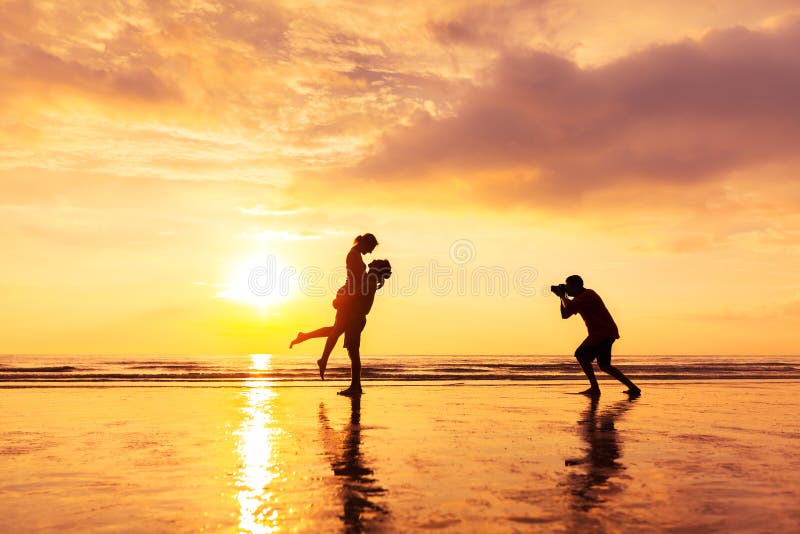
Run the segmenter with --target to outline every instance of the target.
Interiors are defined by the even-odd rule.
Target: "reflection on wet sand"
[[[236,432],[238,439],[238,450],[241,466],[237,475],[240,532],[265,533],[277,531],[280,527],[280,516],[275,502],[276,496],[270,491],[270,485],[280,474],[275,452],[275,443],[279,430],[275,428],[273,413],[275,393],[268,383],[256,381],[248,381],[245,385],[246,405],[242,408],[244,417],[240,427]],[[270,354],[254,354],[251,368],[260,371],[271,369]]]
[[[345,532],[360,532],[380,529],[389,515],[385,505],[374,502],[387,492],[372,478],[373,470],[367,467],[361,451],[360,398],[354,397],[350,399],[351,413],[349,421],[343,430],[338,432],[333,429],[328,418],[324,403],[320,404],[319,413],[320,431],[326,455],[341,486],[339,490],[343,503],[344,512],[341,516]]]
[[[615,422],[632,407],[637,399],[633,398],[615,403],[598,414],[599,397],[592,397],[588,408],[584,411],[578,423],[580,436],[588,446],[585,456],[565,460],[565,465],[570,466],[566,484],[571,507],[574,513],[573,518],[579,524],[582,531],[590,526],[590,512],[608,502],[611,497],[622,491],[623,487],[617,478],[625,468],[619,461],[622,453],[620,437],[615,427]]]

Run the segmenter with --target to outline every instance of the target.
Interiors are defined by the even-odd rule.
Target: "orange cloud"
[[[484,195],[525,202],[583,193],[628,183],[690,184],[718,178],[722,173],[745,166],[795,160],[800,124],[796,96],[800,89],[800,20],[772,30],[749,30],[741,27],[710,32],[702,39],[652,47],[597,68],[581,68],[569,60],[539,52],[508,53],[499,58],[485,73],[485,83],[474,88],[452,117],[437,119],[422,113],[413,125],[385,135],[380,150],[357,166],[361,175],[384,180],[443,175],[475,176],[489,172],[496,173],[483,189],[480,183],[474,185]]]
[[[168,86],[148,67],[107,69],[93,68],[75,61],[66,61],[35,46],[24,44],[17,44],[4,40],[0,40],[0,53],[5,59],[4,75],[19,81],[40,83],[42,88],[56,89],[71,88],[90,94],[113,95],[147,101],[179,100],[179,92],[177,88]]]
[[[513,45],[523,32],[513,31],[517,28],[525,27],[529,35],[534,34],[550,33],[552,38],[552,9],[557,8],[558,3],[551,0],[514,0],[507,2],[477,3],[468,5],[449,16],[428,21],[428,28],[437,41],[446,45],[463,45],[495,48]]]

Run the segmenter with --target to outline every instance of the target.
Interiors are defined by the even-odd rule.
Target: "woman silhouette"
[[[372,252],[378,244],[376,237],[370,232],[356,237],[346,259],[347,278],[344,284],[337,292],[333,305],[337,310],[336,319],[332,326],[324,327],[307,333],[299,332],[296,338],[290,343],[290,349],[296,344],[317,337],[328,337],[321,358],[317,360],[320,376],[323,380],[329,357],[339,338],[345,331],[347,320],[350,314],[349,309],[355,300],[366,293],[365,275],[367,267],[361,256]]]

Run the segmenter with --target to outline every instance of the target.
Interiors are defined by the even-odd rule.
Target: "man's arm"
[[[568,312],[568,307],[570,302],[563,293],[560,297],[560,310],[562,319],[567,319],[573,314]]]
[[[580,312],[584,305],[585,301],[585,292],[583,292],[571,299],[569,299],[564,291],[558,295],[561,301],[561,315],[564,320]]]

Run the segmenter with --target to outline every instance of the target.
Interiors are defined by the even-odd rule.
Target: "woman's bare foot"
[[[303,332],[299,332],[296,337],[290,344],[290,350],[296,344],[305,341],[305,337]]]
[[[637,387],[633,387],[623,392],[625,393],[631,397],[637,397],[641,395],[641,389]]]
[[[338,392],[336,393],[339,395],[351,397],[363,395],[363,392],[361,388],[356,388],[350,387],[346,389]]]
[[[321,358],[317,360],[317,363],[319,370],[320,377],[323,381],[326,368],[326,362],[324,362],[322,358]]]
[[[598,388],[591,387],[579,393],[585,395],[590,396],[598,396],[601,394],[601,390]]]

